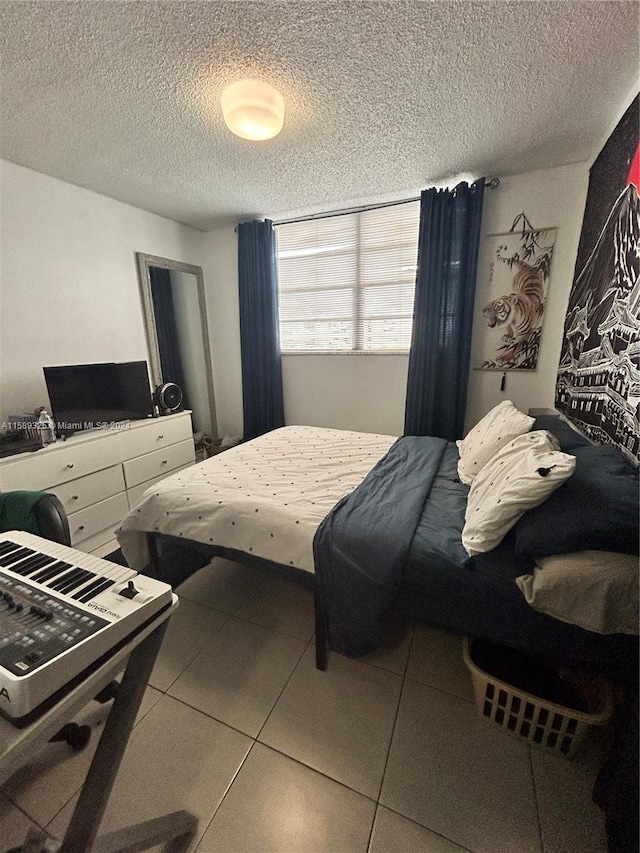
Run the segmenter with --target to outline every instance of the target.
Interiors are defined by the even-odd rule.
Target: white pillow
[[[458,465],[458,476],[463,483],[470,485],[483,466],[491,459],[498,450],[513,439],[530,431],[535,419],[526,415],[517,409],[511,400],[505,400],[495,407],[474,426],[464,439],[456,442],[460,457]]]
[[[559,451],[557,442],[549,431],[537,430],[515,438],[497,452],[491,461],[486,463],[474,480],[469,493],[462,536],[463,545],[470,556],[492,550],[526,511],[540,504],[573,473],[576,463],[575,457]]]
[[[516,582],[530,606],[558,619],[601,634],[623,633],[639,634],[638,555],[597,551],[584,551],[539,558],[533,575],[520,576]]]

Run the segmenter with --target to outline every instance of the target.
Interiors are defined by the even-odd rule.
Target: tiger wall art
[[[498,370],[535,370],[537,365],[556,229],[537,230],[532,228],[523,212],[516,219],[509,234],[487,238],[485,261],[489,263],[488,297],[495,295],[490,301],[481,300],[482,325],[487,331],[478,335],[480,339],[476,348],[477,356],[474,362],[475,369]]]

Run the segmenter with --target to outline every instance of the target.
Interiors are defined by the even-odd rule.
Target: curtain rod
[[[420,197],[414,197],[383,203],[368,205],[325,212],[277,221],[272,222],[274,226],[299,222],[309,221],[371,210],[380,209],[412,202],[420,201]],[[485,188],[495,189],[500,186],[500,178],[494,177],[485,183]]]

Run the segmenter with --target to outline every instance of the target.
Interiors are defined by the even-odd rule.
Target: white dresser
[[[109,429],[78,433],[69,438],[32,453],[21,454],[0,459],[0,491],[27,490],[43,490],[56,494],[63,504],[68,515],[72,547],[101,556],[109,553],[118,547],[114,531],[124,516],[148,487],[163,478],[194,463],[195,455],[190,412],[186,411],[157,418],[129,422],[120,429]]]

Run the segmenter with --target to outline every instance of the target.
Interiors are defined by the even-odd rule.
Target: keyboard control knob
[[[133,581],[129,581],[126,587],[119,591],[119,595],[129,599],[133,599],[137,595],[139,591],[134,587]]]

